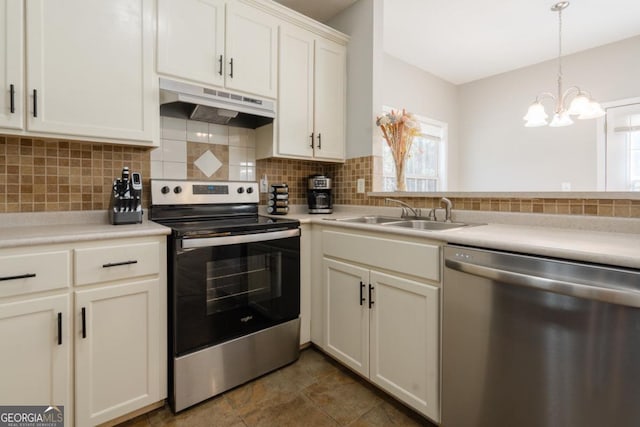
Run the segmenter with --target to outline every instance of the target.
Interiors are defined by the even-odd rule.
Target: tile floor
[[[175,416],[166,406],[122,424],[117,427],[178,426],[199,427],[289,427],[343,426],[364,427],[391,426],[436,426],[378,390],[315,349],[310,348],[303,351],[298,361],[286,367],[204,402]]]

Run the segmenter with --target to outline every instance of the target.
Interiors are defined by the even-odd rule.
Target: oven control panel
[[[235,203],[259,203],[258,183],[252,182],[195,181],[179,180],[151,180],[151,205],[158,205],[189,204],[212,204]]]

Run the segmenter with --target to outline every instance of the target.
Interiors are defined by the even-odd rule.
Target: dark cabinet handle
[[[10,84],[10,113],[15,113],[15,89],[13,84]]]
[[[374,303],[374,302],[372,299],[372,292],[374,288],[370,283],[369,286],[368,292],[369,302],[369,309],[371,309]]]
[[[30,274],[25,274],[13,276],[10,276],[0,277],[0,281],[16,280],[18,279],[31,278],[36,277],[36,274],[34,273],[28,273]]]
[[[312,148],[314,148],[314,133],[312,132],[310,136],[311,141],[310,146]]]
[[[360,284],[360,300],[359,304],[362,306],[365,300],[364,295],[363,297],[364,289],[366,285],[361,281]]]
[[[33,117],[36,118],[37,116],[37,91],[35,88],[33,91]]]
[[[103,264],[102,267],[104,268],[108,268],[113,267],[127,265],[136,264],[139,262],[136,260],[129,260],[127,261],[112,263]]]
[[[318,149],[321,149],[321,133],[318,133]]]
[[[81,312],[82,333],[82,337],[83,339],[86,338],[86,311],[85,307],[82,307]]]
[[[230,61],[230,77],[233,78],[233,58],[231,58]]]
[[[219,58],[218,63],[219,61],[219,69],[218,73],[221,77],[223,74],[223,55],[220,55]]]
[[[58,345],[62,345],[62,313],[60,312],[58,312],[57,316],[57,320],[58,340]]]

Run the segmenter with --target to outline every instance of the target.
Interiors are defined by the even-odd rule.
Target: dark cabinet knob
[[[242,187],[238,187],[237,189],[237,193],[240,194],[244,193],[244,188]]]
[[[175,194],[179,194],[183,191],[182,190],[181,186],[178,186],[174,187],[174,192]]]
[[[166,194],[170,192],[170,188],[167,186],[163,186],[161,189],[161,193],[164,194]]]
[[[247,193],[249,194],[253,193],[253,189],[252,187],[248,187],[246,190]]]

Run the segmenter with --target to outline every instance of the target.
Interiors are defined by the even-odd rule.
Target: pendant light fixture
[[[557,96],[549,92],[544,92],[538,95],[535,100],[530,106],[526,114],[523,118],[526,122],[525,127],[537,127],[547,125],[548,116],[541,101],[546,98],[551,98],[555,103],[554,115],[548,126],[555,127],[567,126],[573,124],[572,115],[580,119],[589,119],[596,118],[606,115],[600,104],[593,100],[588,92],[576,86],[572,86],[563,92],[562,79],[562,11],[569,6],[569,1],[563,1],[557,3],[551,7],[551,11],[558,12],[559,36],[558,70],[557,85]]]

